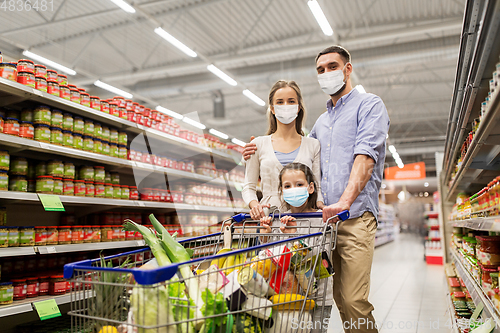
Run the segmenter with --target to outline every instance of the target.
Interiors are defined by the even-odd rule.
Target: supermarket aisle
[[[431,332],[451,332],[446,296],[447,290],[443,266],[428,266],[423,259],[423,246],[421,238],[412,235],[402,234],[393,242],[376,249],[372,271],[372,279],[370,299],[375,308],[374,315],[379,327],[384,323],[379,333],[402,332],[424,333]],[[335,307],[332,314],[331,324],[328,333],[342,333],[340,317]]]

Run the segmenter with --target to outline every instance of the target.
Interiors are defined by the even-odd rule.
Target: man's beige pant
[[[370,332],[378,332],[375,326],[375,320],[372,314],[374,307],[368,300],[370,288],[370,278],[373,256],[375,235],[377,227],[377,223],[373,214],[369,212],[365,212],[361,217],[339,222],[337,244],[336,250],[332,252],[333,266],[335,272],[333,286],[333,296],[341,316],[345,333]]]

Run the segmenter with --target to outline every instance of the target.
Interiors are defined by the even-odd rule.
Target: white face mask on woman
[[[274,105],[274,107],[275,115],[279,122],[283,124],[289,124],[298,117],[298,104],[293,104],[291,105]]]
[[[345,84],[343,71],[347,64],[341,69],[337,70],[323,73],[318,75],[318,81],[322,90],[327,94],[331,96],[338,92]]]

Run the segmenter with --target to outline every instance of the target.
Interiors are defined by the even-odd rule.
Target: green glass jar
[[[92,137],[90,136],[83,136],[83,149],[84,151],[88,151],[93,152],[94,146],[94,141]]]
[[[34,246],[35,244],[35,230],[33,226],[28,226],[26,227],[19,227],[19,246],[24,247],[30,246]]]
[[[52,112],[51,119],[51,126],[54,127],[62,128],[63,126],[63,114],[61,111],[57,110],[53,110]]]
[[[23,109],[21,112],[21,118],[20,116],[21,121],[34,122],[34,111],[30,109]]]
[[[21,158],[15,157],[17,158],[13,158],[10,164],[10,174],[13,175],[22,175],[26,176],[28,172],[28,162],[26,158]]]
[[[9,191],[27,192],[28,188],[28,184],[26,176],[15,175],[15,176],[10,177],[9,182]]]
[[[122,159],[126,159],[127,157],[127,147],[124,145],[118,145],[118,157]]]
[[[0,191],[7,191],[9,186],[9,181],[8,172],[4,170],[0,170]]]
[[[0,248],[8,247],[8,229],[4,227],[0,227]],[[0,296],[0,302],[2,301]]]
[[[74,133],[73,136],[73,148],[83,150],[83,136],[80,134]]]
[[[8,151],[6,150],[0,150],[0,170],[8,171],[10,167],[10,155]]]
[[[90,136],[94,136],[94,125],[93,121],[87,119],[87,120],[84,121],[84,135]]]
[[[119,132],[118,135],[118,144],[121,145],[127,145],[127,133],[125,132]]]
[[[47,175],[47,163],[45,162],[40,162],[36,165],[35,169],[35,173],[36,177],[40,176],[44,176]]]
[[[94,176],[93,180],[96,182],[104,182],[105,178],[105,167],[103,166],[95,166],[94,169]]]
[[[63,136],[62,129],[58,127],[53,127],[49,130],[51,130],[51,143],[54,144],[59,145],[63,145]]]
[[[38,141],[43,142],[50,143],[51,139],[51,131],[49,126],[44,124],[39,124],[35,125],[35,140]]]
[[[102,139],[102,127],[100,123],[95,123],[94,126],[94,130],[93,134],[94,138],[98,139]]]
[[[81,180],[90,181],[94,181],[94,177],[95,173],[94,168],[91,166],[82,166],[79,171],[79,179]]]
[[[62,126],[63,130],[69,131],[73,131],[73,129],[74,123],[72,114],[68,113],[64,113],[63,116],[63,124]]]
[[[33,122],[36,124],[40,124],[51,125],[51,112],[49,107],[47,106],[38,106],[34,111]]]
[[[63,130],[63,146],[65,146],[73,148],[74,144],[74,141],[73,134],[71,131]]]
[[[105,155],[109,156],[110,154],[110,145],[108,141],[102,141],[102,154]]]
[[[129,200],[130,190],[129,191],[129,186],[125,185],[122,185],[121,188],[121,196],[122,196],[121,198],[125,200]]]
[[[64,168],[63,177],[69,179],[74,179],[75,177],[75,168],[74,164],[69,162],[65,162],[64,164]]]
[[[8,230],[8,241],[9,247],[18,247],[19,245],[19,228],[17,227],[6,227]]]
[[[54,180],[52,176],[39,176],[37,177],[36,188],[36,192],[39,193],[48,194],[52,194],[54,189]]]
[[[106,183],[110,183],[111,185],[111,173],[109,171],[105,171],[105,178],[104,182]]]
[[[115,129],[110,129],[110,135],[109,140],[111,143],[118,144],[119,134],[118,136],[118,131]]]
[[[122,197],[122,195],[121,186],[117,184],[114,184],[112,185],[113,189],[113,199],[121,199]]]
[[[85,124],[82,117],[74,117],[73,120],[73,133],[83,134],[84,132],[84,128]]]
[[[105,184],[105,198],[113,198],[113,185],[111,183],[107,182]]]
[[[119,173],[115,172],[111,172],[111,176],[110,183],[113,185],[120,184],[120,177]]]
[[[64,163],[60,160],[49,160],[47,164],[47,175],[55,177],[63,177],[64,175]]]
[[[102,139],[105,141],[109,141],[110,137],[110,129],[107,127],[102,127]]]
[[[54,177],[54,181],[53,194],[56,195],[62,195],[63,193],[63,182],[62,178],[56,177]]]
[[[117,157],[119,156],[119,152],[118,145],[115,143],[110,143],[110,152],[109,156],[113,157]]]
[[[102,141],[99,139],[94,139],[94,153],[101,154],[102,154],[103,148]]]

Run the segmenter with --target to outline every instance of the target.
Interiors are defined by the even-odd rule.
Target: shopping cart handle
[[[315,212],[311,213],[302,213],[290,214],[292,213],[282,214],[285,215],[290,216],[301,219],[304,218],[322,218],[323,214],[322,212]],[[251,218],[250,214],[241,213],[236,215],[232,217],[233,220],[238,223]],[[336,217],[343,221],[347,220],[350,216],[348,209],[337,214]],[[270,214],[271,217],[274,214]]]

